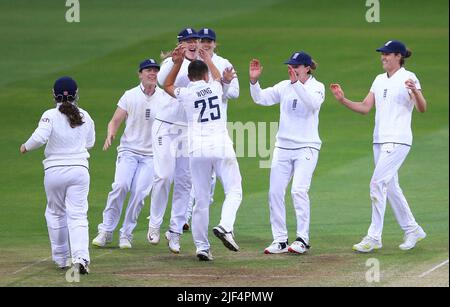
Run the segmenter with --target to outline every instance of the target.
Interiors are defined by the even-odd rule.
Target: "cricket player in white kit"
[[[199,55],[204,61],[196,60],[191,62],[188,67],[188,76],[191,81],[187,87],[174,87],[176,77],[182,65],[185,49],[181,46],[173,51],[174,65],[164,85],[166,92],[177,99],[185,108],[188,121],[190,163],[196,201],[192,219],[192,232],[197,251],[197,257],[202,261],[212,260],[208,235],[211,176],[214,170],[224,186],[225,196],[220,223],[213,230],[214,234],[220,239],[229,250],[238,251],[239,247],[233,239],[233,228],[237,212],[242,199],[241,177],[235,153],[228,133],[224,114],[225,110],[222,98],[223,92],[221,81],[221,73],[214,65],[209,54],[203,50],[199,50]],[[225,82],[229,83],[234,76],[234,71],[229,71],[224,76]],[[209,83],[208,67],[214,79]]]
[[[398,172],[409,152],[412,144],[411,118],[414,107],[421,113],[426,111],[427,103],[421,92],[420,83],[415,74],[407,70],[403,67],[405,59],[412,54],[401,41],[390,40],[377,50],[381,54],[381,60],[385,73],[381,74],[376,77],[368,94],[362,103],[352,101],[346,98],[339,84],[331,84],[331,89],[336,99],[345,106],[353,111],[363,114],[368,114],[374,105],[376,106],[375,125],[373,136],[373,145],[375,168],[370,184],[370,195],[372,202],[372,221],[367,234],[360,243],[354,245],[353,250],[360,252],[369,252],[382,247],[382,233],[386,204],[389,200],[397,221],[405,234],[404,242],[398,247],[403,250],[408,250],[414,248],[417,242],[425,238],[426,234],[416,221],[410,209],[406,199],[399,185]]]
[[[170,250],[174,253],[180,253],[180,237],[183,232],[183,227],[190,193],[192,186],[189,160],[187,134],[187,123],[186,114],[181,103],[169,103],[159,110],[152,131],[155,165],[155,177],[150,209],[149,226],[147,237],[150,244],[158,244],[160,240],[160,231],[168,201],[171,184],[174,184],[172,200],[172,207],[169,230],[165,234]],[[178,43],[186,48],[182,71],[186,73],[181,73],[176,80],[177,86],[186,86],[189,82],[187,75],[187,68],[190,62],[197,58],[198,42],[199,36],[193,28],[185,28],[177,35]],[[172,57],[168,57],[163,61],[158,77],[158,82],[162,87],[173,65]]]
[[[250,90],[254,103],[265,106],[280,104],[280,126],[277,134],[270,175],[269,204],[273,238],[274,242],[263,251],[267,254],[274,254],[290,252],[301,254],[306,252],[309,248],[310,203],[308,193],[315,168],[317,164],[321,143],[318,132],[319,112],[325,97],[324,85],[316,80],[311,73],[316,68],[316,64],[306,52],[296,52],[284,63],[288,65],[289,80],[282,81],[274,86],[261,90],[258,80],[262,72],[262,67],[259,60],[253,59],[250,64]],[[285,191],[292,177],[293,179],[291,193],[296,214],[297,222],[296,240],[289,246],[288,241],[288,232],[286,226]]]
[[[154,169],[151,131],[155,116],[159,108],[169,101],[170,97],[161,89],[157,87],[157,76],[160,66],[154,59],[148,59],[140,63],[138,75],[141,83],[137,86],[125,92],[119,101],[118,106],[112,119],[109,123],[107,136],[103,149],[107,150],[111,145],[122,122],[126,120],[126,126],[118,147],[115,176],[111,191],[108,196],[106,207],[103,213],[103,221],[98,227],[98,236],[93,240],[92,244],[100,247],[104,246],[112,241],[112,235],[117,226],[121,216],[124,202],[128,192],[130,192],[129,200],[120,234],[119,247],[123,249],[132,247],[133,231],[136,226],[138,217],[144,204],[144,200],[150,193],[154,177]]]
[[[46,144],[44,166],[45,171],[44,184],[47,197],[47,206],[45,214],[51,245],[53,261],[62,269],[68,266],[68,262],[71,258],[75,268],[80,274],[88,274],[90,260],[89,251],[89,243],[88,222],[87,218],[89,185],[90,181],[88,160],[89,156],[88,150],[94,146],[95,138],[94,122],[86,111],[77,107],[78,93],[77,83],[71,77],[62,77],[55,81],[53,92],[56,107],[43,113],[37,129],[20,149],[22,154],[38,148]]]
[[[210,55],[214,64],[222,74],[227,70],[233,69],[233,65],[226,59],[222,57],[215,53],[216,45],[216,34],[214,30],[209,28],[203,28],[198,31],[200,39],[200,48],[208,52]],[[223,82],[225,81],[222,78],[222,83],[224,87],[224,94],[222,98],[223,100],[225,111],[228,105],[228,99],[237,99],[239,96],[239,91],[240,91],[238,79],[236,75],[229,84]],[[192,188],[186,215],[186,222],[184,226],[183,230],[189,230],[189,221],[191,217],[193,208],[195,201],[195,194]],[[214,172],[211,179],[210,204],[213,204],[216,180],[216,176]],[[223,115],[226,116],[227,112]]]

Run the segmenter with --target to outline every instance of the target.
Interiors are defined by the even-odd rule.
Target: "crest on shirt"
[[[145,114],[146,121],[147,120],[151,119],[150,118],[151,113],[151,109],[146,109]]]
[[[387,93],[388,89],[384,89],[383,94],[383,98],[385,99],[387,97]]]

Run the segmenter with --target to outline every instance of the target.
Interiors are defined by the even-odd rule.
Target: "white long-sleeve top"
[[[279,129],[276,138],[276,147],[288,149],[296,149],[304,147],[311,147],[320,150],[322,142],[320,138],[318,129],[320,108],[325,98],[325,86],[311,75],[308,80],[303,84],[299,81],[293,84],[288,80],[282,81],[274,86],[262,90],[258,81],[255,85],[250,84],[250,91],[252,98],[257,105],[269,106],[280,103],[280,112]]]
[[[94,146],[95,140],[95,128],[94,123],[88,112],[80,108],[79,109],[83,117],[84,124],[71,129],[68,117],[58,110],[60,103],[58,103],[55,108],[45,111],[41,117],[38,127],[24,145],[27,151],[34,150],[46,144],[44,154],[46,159],[43,161],[44,169],[57,166],[80,166],[89,167],[88,161],[89,155],[88,150]]]
[[[172,103],[160,109],[156,117],[156,119],[171,123],[181,123],[185,125],[187,124],[187,120],[184,108],[180,103]],[[238,78],[234,78],[229,84],[224,84],[222,100],[225,105],[224,115],[226,120],[227,103],[229,99],[238,99],[240,90]],[[188,75],[188,67],[191,61],[184,59],[181,67],[174,84],[175,87],[187,87],[190,82]],[[167,77],[174,65],[171,57],[164,60],[158,73],[157,78],[159,84],[162,88]],[[227,68],[234,66],[226,59],[214,53],[212,57],[212,60],[214,64],[221,73]],[[211,72],[209,74],[210,80],[212,80]]]

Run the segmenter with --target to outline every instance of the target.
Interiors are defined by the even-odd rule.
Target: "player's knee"
[[[309,189],[307,188],[292,188],[291,193],[292,198],[294,199],[299,198],[304,199],[308,199],[308,193]]]
[[[114,182],[112,185],[112,189],[113,191],[117,191],[121,193],[127,193],[130,189],[130,183],[127,183],[129,182],[122,180],[121,180]]]
[[[380,201],[380,199],[387,195],[387,183],[382,180],[380,180],[372,179],[370,183],[370,198],[375,202]]]

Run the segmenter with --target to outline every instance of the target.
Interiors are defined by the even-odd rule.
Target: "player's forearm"
[[[182,63],[175,63],[172,68],[167,77],[164,84],[164,90],[171,96],[175,98],[176,98],[174,91],[175,90],[174,85],[176,78],[181,67]]]
[[[235,78],[228,84],[223,84],[223,86],[224,96],[228,99],[237,99],[239,96],[239,92],[240,90],[238,80],[239,79]]]
[[[207,64],[213,78],[213,80],[219,81],[220,83],[221,78],[221,74],[219,70],[217,68],[212,61],[213,60],[209,60],[205,63]]]
[[[117,119],[112,119],[108,124],[107,130],[108,136],[112,136],[114,139],[120,126],[122,121]]]
[[[301,100],[305,105],[308,108],[312,110],[317,110],[320,108],[322,101],[318,100],[320,99],[316,99],[311,95],[310,95],[302,83],[298,81],[293,84],[292,85],[295,92]]]
[[[348,108],[353,111],[364,115],[369,113],[370,109],[370,107],[369,107],[362,102],[354,102],[344,97],[343,99],[339,100],[339,102]]]
[[[275,104],[279,101],[275,101],[270,93],[273,90],[269,89],[266,89],[262,90],[259,83],[258,82],[255,84],[251,84],[250,87],[250,93],[253,100],[256,104],[264,106],[270,106]]]
[[[24,144],[25,147],[27,151],[29,151],[37,149],[44,145],[47,141],[44,137],[35,132]]]
[[[422,113],[426,112],[427,107],[427,103],[420,90],[413,90],[412,93],[415,104],[417,110]]]

